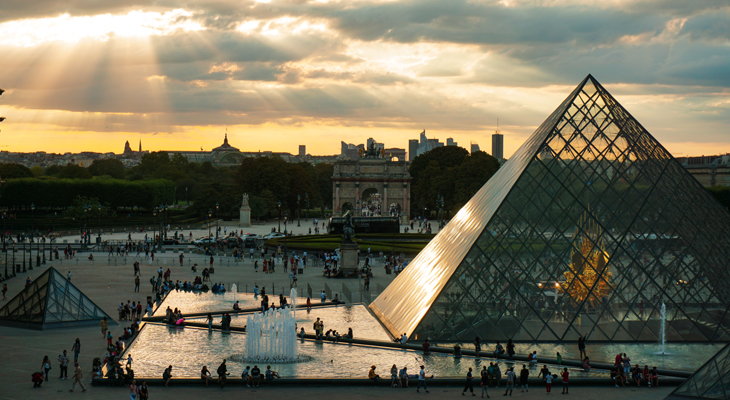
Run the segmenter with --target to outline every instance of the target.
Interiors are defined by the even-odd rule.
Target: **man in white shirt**
[[[405,344],[406,343],[408,339],[406,334],[404,333],[401,337],[400,342],[401,340],[401,344]]]

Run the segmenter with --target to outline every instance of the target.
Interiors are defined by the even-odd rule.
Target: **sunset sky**
[[[84,150],[120,153],[127,139],[135,150],[141,138],[144,150],[208,150],[219,145],[227,128],[231,144],[245,151],[269,150],[295,153],[302,143],[312,155],[339,153],[340,140],[361,144],[370,136],[390,147],[407,148],[407,142],[425,129],[429,137],[453,138],[465,147],[473,140],[490,153],[492,134],[499,120],[505,139],[505,156],[509,156],[589,72],[595,76],[674,156],[728,153],[730,146],[730,3],[726,0],[426,0],[422,1],[352,0],[29,0],[0,2],[0,88],[7,90],[0,98],[1,150],[16,151],[78,152]]]

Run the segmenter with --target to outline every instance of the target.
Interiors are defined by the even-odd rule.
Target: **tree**
[[[458,211],[488,180],[499,169],[499,163],[495,158],[483,152],[476,152],[470,155],[465,149],[454,146],[447,146],[432,150],[415,158],[412,163],[409,170],[412,179],[411,192],[411,209],[419,213],[423,211],[433,212],[438,211],[441,206],[438,199],[443,198],[443,210],[448,213]]]
[[[99,160],[94,160],[88,169],[92,176],[102,176],[107,175],[113,178],[118,179],[123,179],[125,175],[125,169],[124,164],[120,161],[116,159],[103,159]]]
[[[75,179],[91,179],[92,176],[88,169],[85,168],[78,165],[69,163],[61,169],[57,176],[60,178]]]
[[[34,176],[32,171],[28,168],[22,165],[13,163],[2,163],[0,166],[0,177],[3,179],[29,178]]]

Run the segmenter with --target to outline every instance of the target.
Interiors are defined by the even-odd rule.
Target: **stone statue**
[[[349,211],[344,215],[345,219],[343,227],[343,243],[354,243],[353,239],[355,231],[354,229],[354,225],[352,220],[352,216]]]
[[[249,203],[249,197],[247,193],[244,193],[242,197],[242,202],[241,206],[239,210],[240,214],[239,223],[239,227],[251,227],[251,209]]]
[[[368,147],[365,158],[378,158],[378,152],[375,147],[375,143],[373,142],[371,142]]]

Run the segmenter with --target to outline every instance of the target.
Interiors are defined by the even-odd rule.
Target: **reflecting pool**
[[[299,345],[299,353],[312,357],[312,361],[298,364],[271,364],[273,369],[279,372],[282,377],[307,377],[316,378],[339,377],[366,377],[370,366],[376,364],[378,374],[387,378],[390,367],[395,363],[399,369],[406,365],[410,374],[416,374],[420,365],[425,365],[428,374],[434,374],[438,377],[464,377],[469,367],[480,369],[482,365],[488,365],[491,360],[487,358],[477,359],[470,357],[456,359],[448,355],[432,354],[425,357],[420,351],[387,349],[346,344],[318,343],[306,340]],[[173,365],[173,376],[183,376],[198,377],[203,364],[214,371],[225,357],[238,353],[245,353],[246,335],[234,332],[230,334],[189,327],[182,328],[153,323],[147,323],[128,350],[133,355],[135,375],[142,377],[161,377],[163,371],[169,365]],[[239,376],[246,364],[228,360],[227,364],[232,376]],[[607,377],[607,372],[585,372],[572,370],[573,377],[598,376]],[[535,367],[531,371],[531,376],[536,376],[539,370]],[[500,361],[503,372],[507,363]],[[551,371],[557,371],[557,366],[550,366]],[[517,368],[521,368],[522,363],[517,363]]]

